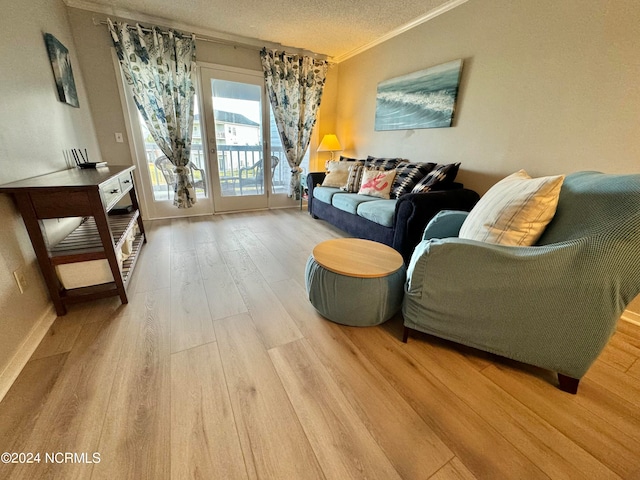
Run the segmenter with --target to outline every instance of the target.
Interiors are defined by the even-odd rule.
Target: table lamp
[[[320,144],[317,149],[318,152],[323,152],[327,151],[331,152],[331,160],[335,159],[334,158],[334,152],[342,150],[342,148],[335,134],[325,134]]]

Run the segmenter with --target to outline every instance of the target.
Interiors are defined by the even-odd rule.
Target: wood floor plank
[[[429,480],[476,480],[476,478],[457,457],[455,457],[435,474],[431,477],[429,477]]]
[[[95,452],[99,453],[99,440],[116,371],[114,367],[118,362],[126,328],[124,318],[120,316],[108,321],[84,325],[37,420],[31,433],[25,443],[30,451],[37,452],[87,452],[90,459]],[[89,478],[93,463],[43,463],[18,465],[13,474],[13,478],[49,478],[84,479]]]
[[[191,251],[195,249],[195,244],[194,237],[195,239],[194,229],[190,220],[191,219],[184,217],[186,218],[175,218],[171,220],[171,252],[178,252]]]
[[[277,374],[251,320],[247,314],[215,321],[215,326],[221,358],[236,423],[248,471],[250,478],[296,479],[301,478],[307,479],[324,478],[323,473]]]
[[[281,266],[287,273],[287,277],[296,280],[300,285],[304,287],[305,280],[305,270],[306,262],[312,250],[311,245],[306,248],[299,248],[295,243],[291,241],[291,237],[284,236],[275,229],[271,231],[255,233],[256,237],[271,253],[277,260]]]
[[[170,287],[171,255],[171,220],[153,220],[155,221],[145,222],[145,229],[148,242],[142,248],[135,268],[129,281],[128,292],[140,292],[166,288]]]
[[[633,439],[609,424],[606,420],[585,409],[576,398],[585,394],[584,389],[589,381],[584,379],[576,396],[565,393],[556,388],[548,388],[548,382],[528,372],[525,368],[502,365],[492,365],[482,373],[560,431],[582,448],[590,453],[610,469],[625,479],[640,471],[640,457],[637,453]]]
[[[623,372],[626,372],[640,356],[640,349],[628,344],[623,337],[623,334],[615,333],[599,356],[599,360]]]
[[[175,353],[171,357],[171,478],[176,479],[196,478],[209,479],[244,479],[248,476],[237,431],[218,350],[217,344],[214,342]]]
[[[293,279],[274,284],[274,288],[286,309],[295,320],[325,367],[330,371],[332,377],[400,475],[405,479],[423,479],[429,477],[453,457],[452,452],[349,339],[343,332],[345,328],[323,318],[317,313],[306,297],[305,291]]]
[[[191,217],[189,220],[192,226],[192,230],[194,235],[194,240],[196,247],[198,243],[211,243],[216,241],[216,237],[215,234],[217,226],[221,221],[220,217],[213,215],[206,215],[204,216]]]
[[[379,479],[383,480],[400,479],[399,475],[377,444],[319,360],[308,343],[304,339],[269,350],[269,354],[282,381],[304,430],[311,444],[326,477],[344,479]]]
[[[633,377],[636,379],[640,379],[640,359],[638,359],[629,369],[627,372],[628,375]]]
[[[77,315],[70,314],[57,318],[51,326],[33,354],[30,360],[34,360],[69,352],[72,348],[75,341],[81,330],[83,323]]]
[[[148,243],[142,248],[128,288],[128,292],[143,292],[168,288],[170,287],[171,271],[171,251],[170,246],[157,243],[152,244]]]
[[[281,261],[277,259],[265,245],[260,241],[252,230],[246,228],[235,231],[235,235],[238,241],[263,277],[269,284],[289,278],[287,271],[283,267]]]
[[[94,466],[91,479],[135,478],[140,479],[170,479],[170,424],[165,420],[170,416],[169,357],[170,353],[169,290],[156,290],[151,292],[138,293],[130,296],[128,308],[125,316],[127,329],[120,358],[116,368],[118,374],[115,378],[99,445],[102,461]]]
[[[204,289],[212,319],[215,320],[247,312],[247,307],[242,298],[234,279],[231,274],[219,251],[218,247],[216,243],[201,243],[196,246],[198,261],[202,277]]]
[[[211,316],[195,250],[173,252],[171,256],[172,267],[171,272],[171,290],[170,294],[171,300],[171,351],[175,352],[215,341],[215,335]]]
[[[584,378],[586,381],[595,381],[613,393],[619,396],[639,408],[640,408],[640,385],[634,379],[618,369],[611,366],[603,362],[596,362],[590,368]]]
[[[385,377],[413,407],[424,420],[478,478],[548,478],[540,469],[509,442],[490,424],[473,411],[443,383],[408,354],[399,340],[391,336],[380,327],[356,329],[344,329],[345,333],[360,350],[372,361]]]
[[[620,320],[617,325],[617,331],[628,337],[632,339],[630,343],[640,349],[640,325],[635,324],[624,320]]]
[[[223,257],[230,271],[238,286],[240,292],[261,339],[267,349],[302,338],[302,335],[295,323],[286,311],[272,289],[261,275],[247,253],[243,250],[223,252]]]
[[[551,478],[561,478],[581,480],[590,476],[600,479],[615,479],[620,478],[602,464],[602,463],[509,394],[482,375],[475,374],[473,365],[450,343],[419,339],[413,339],[405,345],[405,351],[443,383],[472,410],[495,428],[513,445],[533,462]]]
[[[0,452],[30,452],[31,448],[27,441],[34,427],[36,421],[50,394],[67,359],[66,353],[45,358],[30,360],[23,369],[15,382],[11,387],[0,404]],[[0,478],[7,479],[12,477],[12,473],[17,464],[7,464],[0,462]]]

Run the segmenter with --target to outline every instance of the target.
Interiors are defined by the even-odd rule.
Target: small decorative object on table
[[[88,159],[89,158],[87,149],[85,147],[84,152],[80,149],[72,149],[71,153],[76,164],[78,168],[90,169],[94,169],[98,167],[106,166],[108,162],[89,162]]]

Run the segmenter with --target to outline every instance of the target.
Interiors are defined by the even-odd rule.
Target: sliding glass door
[[[287,162],[271,114],[271,109],[265,93],[262,73],[226,67],[200,67],[200,74],[207,141],[213,185],[212,192],[216,212],[234,211],[292,205],[292,200],[287,198],[285,182],[288,178]]]

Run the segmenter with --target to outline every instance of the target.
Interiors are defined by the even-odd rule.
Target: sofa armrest
[[[306,186],[307,184],[308,197],[307,204],[309,212],[312,212],[313,190],[315,186],[322,183],[326,175],[326,172],[310,172],[307,176],[307,181]]]
[[[449,190],[433,191],[425,193],[409,193],[399,198],[396,205],[394,224],[395,229],[393,245],[402,255],[407,264],[416,245],[421,241],[426,226],[433,217],[442,210],[470,211],[480,198],[477,192],[464,188],[457,188]]]

